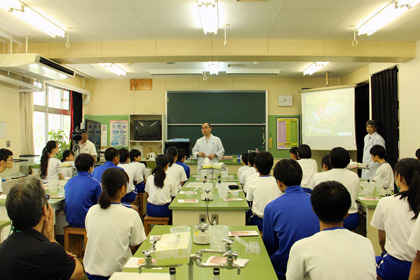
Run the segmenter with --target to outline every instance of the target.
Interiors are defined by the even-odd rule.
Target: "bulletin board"
[[[107,127],[107,142],[105,146],[102,142],[100,147],[107,146],[105,147],[110,147],[111,145],[110,141],[112,140],[110,136],[111,136],[110,133],[112,133],[111,121],[126,121],[128,125],[129,116],[127,115],[85,115],[84,118],[86,120],[90,120],[98,122],[102,125],[106,125]],[[129,140],[127,140],[124,146],[124,144],[112,145],[114,147],[118,149],[119,148],[129,148]],[[120,141],[117,143],[121,143],[124,141]],[[117,132],[122,134],[122,132]],[[129,132],[128,130],[127,134],[127,136]]]
[[[268,118],[269,125],[268,126],[268,151],[272,154],[274,158],[289,158],[289,151],[291,147],[299,146],[301,139],[301,134],[300,123],[301,119],[300,115],[269,115]]]

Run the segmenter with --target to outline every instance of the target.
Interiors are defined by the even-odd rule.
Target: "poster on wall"
[[[276,118],[276,128],[277,135],[276,144],[277,142],[276,148],[277,150],[288,149],[299,146],[299,118]]]
[[[107,137],[107,125],[101,125],[101,151],[105,151],[105,150],[107,147],[108,140]]]
[[[110,146],[115,147],[124,147],[128,146],[128,120],[111,120],[110,123]]]

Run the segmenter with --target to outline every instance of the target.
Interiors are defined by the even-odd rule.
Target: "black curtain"
[[[82,94],[77,92],[72,91],[71,94],[71,127],[70,136],[72,132],[77,126],[80,130],[80,124],[82,121],[82,113],[83,105]]]
[[[356,135],[357,157],[357,162],[363,162],[363,158],[364,138],[367,133],[366,130],[366,123],[369,119],[369,84],[367,84],[355,87],[355,131]]]
[[[372,75],[371,80],[372,102],[372,119],[376,120],[378,124],[378,133],[385,139],[386,147],[386,160],[393,166],[398,161],[399,155],[398,145],[399,139],[398,100],[398,70],[396,66],[394,68],[382,71],[376,74]]]

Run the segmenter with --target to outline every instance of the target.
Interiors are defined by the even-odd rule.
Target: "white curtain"
[[[33,93],[31,92],[19,92],[20,112],[20,117],[21,115],[20,124],[20,131],[21,137],[20,141],[21,145],[21,154],[34,154],[34,150],[33,127],[33,122],[34,108]]]

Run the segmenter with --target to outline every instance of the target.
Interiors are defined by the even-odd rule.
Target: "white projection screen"
[[[302,143],[310,146],[314,150],[329,150],[335,147],[342,147],[348,150],[356,150],[355,133],[355,106],[354,101],[355,91],[354,87],[323,89],[314,89],[301,92],[302,103]]]

